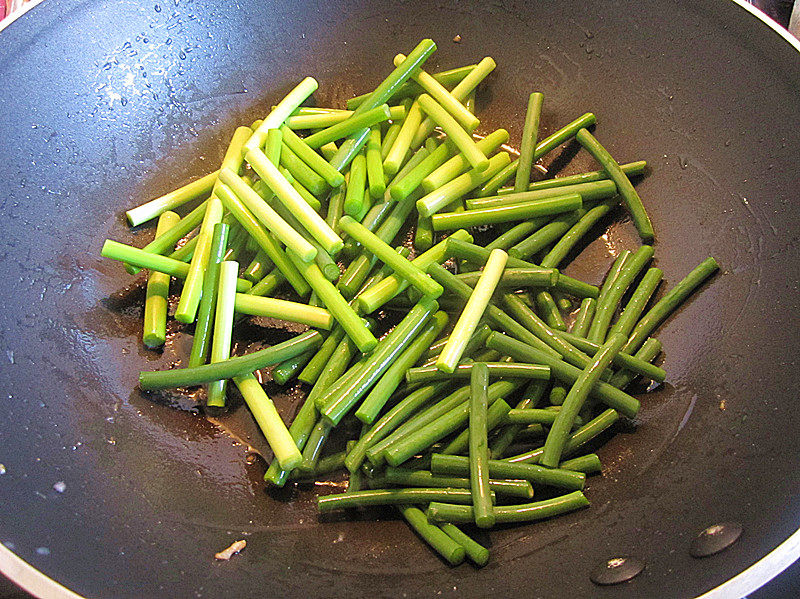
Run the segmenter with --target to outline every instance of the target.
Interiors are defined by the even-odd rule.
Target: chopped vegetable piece
[[[447,324],[449,318],[445,312],[436,312],[419,335],[397,358],[389,367],[367,396],[355,414],[358,419],[367,424],[372,424],[375,420],[383,407],[402,381],[409,368],[414,364]]]
[[[628,352],[638,350],[653,330],[665,319],[699,286],[719,269],[719,265],[713,257],[709,257],[701,263],[676,285],[641,318],[631,334],[629,339],[622,350]]]
[[[585,113],[576,119],[538,143],[534,152],[533,157],[534,162],[554,149],[569,139],[575,136],[578,130],[595,124],[596,120],[595,114],[589,113]],[[513,176],[515,175],[519,162],[516,160],[494,176],[483,186],[477,195],[480,197],[487,197],[495,194],[500,187]]]
[[[214,229],[210,251],[209,261],[204,280],[203,294],[199,306],[192,347],[188,362],[189,367],[199,366],[206,363],[211,346],[211,334],[215,318],[220,267],[224,259],[228,239],[229,227],[222,223],[218,223]]]
[[[482,362],[491,377],[506,378],[504,377],[547,380],[551,377],[549,367],[535,364],[500,363],[490,363]],[[427,382],[434,380],[447,380],[453,377],[462,378],[469,378],[477,364],[474,363],[460,363],[452,373],[444,373],[434,366],[425,366],[408,369],[405,375],[408,383]]]
[[[585,473],[556,468],[549,468],[535,464],[521,463],[513,463],[508,461],[488,460],[489,474],[496,478],[507,478],[527,480],[535,484],[543,485],[572,490],[583,490],[585,482]],[[431,457],[431,470],[433,474],[461,476],[470,471],[470,459],[464,456],[448,455],[434,453]]]
[[[222,185],[217,191],[226,209],[230,211],[242,226],[246,230],[275,265],[281,273],[300,296],[306,296],[310,290],[309,286],[273,236],[240,201],[229,187]]]
[[[269,129],[278,129],[284,122],[318,87],[317,81],[311,77],[306,77],[278,103],[253,133],[242,149],[242,155],[245,156],[250,150],[262,148],[266,141]]]
[[[442,128],[447,135],[449,140],[454,144],[465,157],[474,170],[485,171],[489,165],[489,160],[476,144],[470,133],[462,127],[441,105],[428,94],[421,94],[417,100],[420,107],[436,124]]]
[[[605,199],[616,195],[617,189],[614,181],[602,180],[597,182],[581,183],[565,186],[554,187],[516,192],[512,192],[502,195],[478,198],[467,200],[467,207],[470,209],[487,208],[512,205],[529,201],[538,200],[572,194],[579,194],[585,202]]]
[[[494,513],[498,524],[528,522],[547,518],[569,512],[589,505],[589,501],[581,491],[575,491],[566,495],[533,503],[508,506],[496,506]],[[429,522],[439,522],[462,523],[473,521],[474,515],[472,506],[466,505],[453,505],[435,501],[430,504],[426,513]]]
[[[306,228],[311,235],[331,254],[335,254],[343,247],[343,242],[321,217],[308,204],[298,193],[278,170],[259,149],[253,149],[247,153],[246,158],[248,162],[270,188],[276,196],[296,217]]]
[[[305,262],[313,260],[316,254],[316,249],[271,208],[253,188],[247,185],[243,179],[228,169],[221,169],[220,179],[223,183],[229,186],[231,190],[248,210],[271,232],[283,243],[290,248]]]
[[[446,184],[422,197],[416,203],[417,209],[422,216],[431,216],[454,202],[483,183],[510,162],[510,155],[506,152],[501,152],[489,158],[488,166],[483,170],[472,169],[450,181]]]
[[[464,489],[436,488],[407,488],[405,489],[391,489],[367,490],[351,493],[340,493],[318,497],[317,503],[319,513],[327,513],[335,510],[383,505],[396,505],[422,503],[444,499],[453,502],[472,503],[471,491]]]
[[[467,556],[478,566],[483,566],[487,564],[489,559],[489,550],[479,544],[453,524],[446,522],[442,522],[439,526],[446,534],[464,548]],[[427,516],[423,514],[423,516],[427,520]]]
[[[386,174],[384,173],[381,154],[381,130],[377,127],[373,127],[371,131],[366,150],[366,164],[369,193],[373,200],[377,200],[383,197],[386,190]]]
[[[399,171],[411,149],[411,142],[414,135],[422,121],[423,115],[419,102],[416,99],[411,105],[398,133],[386,157],[383,161],[383,169],[388,177],[394,177]]]
[[[197,246],[193,254],[175,314],[175,318],[180,322],[187,323],[194,322],[201,297],[203,279],[207,264],[210,248],[211,239],[214,226],[221,221],[223,213],[222,203],[216,196],[212,195],[208,202],[198,238]]]
[[[370,314],[408,287],[409,282],[396,275],[392,275],[363,292],[357,302],[365,314]],[[448,255],[448,241],[444,240],[410,262],[424,271],[430,264],[444,262]],[[472,240],[472,237],[465,229],[453,232],[448,239]]]
[[[431,55],[436,49],[436,45],[431,39],[424,39],[408,54],[406,59],[398,66],[378,86],[355,110],[354,116],[363,113],[384,103],[394,94]],[[369,128],[365,128],[353,134],[343,142],[336,154],[331,160],[332,166],[341,171],[361,149],[366,141],[369,134]]]
[[[614,313],[626,290],[652,257],[654,252],[653,247],[648,245],[643,245],[625,263],[607,293],[599,298],[593,321],[586,339],[600,344],[605,341],[607,331]]]
[[[470,169],[470,164],[466,157],[463,153],[459,153],[454,156],[442,164],[424,178],[421,182],[423,188],[427,194],[455,178]],[[485,137],[477,141],[476,145],[484,154],[488,155],[495,151],[508,141],[509,135],[505,129],[498,129]]]
[[[152,390],[168,388],[193,386],[242,375],[279,362],[312,349],[322,343],[322,337],[317,331],[309,331],[285,342],[246,355],[228,359],[218,363],[201,365],[196,367],[163,371],[151,371],[141,372],[139,376],[139,385],[142,390]]]
[[[429,471],[389,467],[385,468],[384,479],[387,483],[399,486],[421,487],[470,488],[470,479],[448,476],[438,476]],[[531,483],[525,480],[517,479],[489,479],[490,490],[495,492],[498,496],[532,498],[534,493]]]
[[[623,203],[629,212],[640,236],[645,243],[653,242],[654,234],[653,227],[638,194],[628,178],[610,154],[587,129],[581,128],[575,135],[576,139],[600,164],[617,186]]]
[[[403,516],[412,528],[451,565],[458,565],[464,561],[466,553],[465,547],[457,540],[437,526],[429,523],[426,514],[417,507],[406,505],[398,508]],[[478,560],[482,556],[478,553]],[[474,551],[473,547],[469,548]]]
[[[333,324],[333,318],[327,310],[309,305],[273,298],[261,297],[245,294],[237,293],[235,299],[235,311],[242,314],[269,317],[308,325],[315,328],[330,329]]]
[[[441,213],[433,215],[432,220],[434,230],[438,231],[455,229],[465,227],[511,222],[546,216],[550,216],[579,209],[583,206],[580,194],[570,194],[562,196],[510,205],[470,210],[462,212]]]
[[[487,340],[487,346],[520,361],[550,365],[552,377],[570,385],[574,384],[580,376],[582,370],[562,360],[522,342],[497,332],[493,332]],[[591,388],[591,393],[597,395],[604,403],[631,418],[635,416],[641,406],[638,400],[617,388],[603,381],[599,381]]]
[[[643,312],[646,306],[662,279],[663,273],[661,269],[653,267],[648,269],[636,289],[631,296],[625,308],[615,323],[608,331],[609,336],[615,333],[620,333],[626,336],[629,336]]]
[[[398,253],[390,246],[351,217],[346,216],[341,219],[340,224],[342,230],[359,241],[363,246],[380,260],[392,268],[398,276],[403,278],[425,295],[435,299],[443,292],[443,288],[429,277],[418,267]]]
[[[451,92],[454,98],[462,102],[466,101],[481,82],[493,71],[496,66],[495,61],[490,57],[485,57],[455,86]],[[428,136],[433,132],[435,125],[434,121],[430,118],[426,118],[419,128],[412,142],[412,148],[418,148]]]
[[[526,114],[522,134],[522,141],[520,146],[519,163],[515,177],[514,190],[516,192],[526,191],[530,182],[530,174],[534,159],[534,153],[538,135],[540,116],[544,97],[542,93],[535,92],[530,94],[528,101]]]
[[[143,323],[143,343],[148,347],[154,348],[163,345],[166,339],[166,329],[170,275],[153,270],[148,277],[146,288],[146,294]],[[156,231],[156,236],[175,225],[180,218],[178,214],[170,211],[164,211],[159,218]]]
[[[488,408],[488,396],[487,392],[489,376],[488,369],[484,363],[476,363],[472,369],[470,381],[471,389],[471,397],[469,407],[469,459],[471,488],[473,503],[474,523],[481,528],[491,528],[495,522],[490,494],[488,461],[489,460],[487,414]]]
[[[581,183],[587,183],[609,179],[607,172],[600,170],[561,177],[557,177],[538,181],[529,184],[528,189],[530,191],[571,185]],[[633,176],[643,174],[647,166],[647,161],[637,161],[620,165],[620,167],[625,174],[629,176]],[[495,192],[499,195],[503,195],[511,193],[516,193],[515,187],[505,187],[500,189]]]
[[[211,191],[217,180],[217,170],[166,194],[125,212],[130,226],[137,226],[159,216],[167,211],[171,211]]]
[[[290,470],[298,466],[302,459],[300,452],[271,400],[264,391],[261,385],[253,374],[247,374],[233,379],[248,406],[274,454],[275,458],[283,469]]]
[[[468,131],[473,131],[479,124],[479,120],[455,97],[438,81],[424,70],[421,69],[412,76],[413,80],[419,84],[421,88],[445,109],[462,127]],[[394,60],[395,66],[399,66],[406,57],[399,53]]]
[[[322,414],[336,426],[355,404],[363,397],[397,357],[411,342],[418,333],[427,320],[438,308],[437,302],[428,298],[423,298],[392,331],[366,360],[364,365],[354,377],[351,383],[344,385],[340,391],[335,390],[324,395]]]
[[[508,257],[505,251],[497,249],[491,252],[485,267],[456,324],[446,344],[436,362],[436,367],[443,372],[453,373],[463,353],[465,347],[478,325],[495,289],[504,269]]]
[[[348,336],[352,338],[359,350],[366,353],[371,351],[377,344],[377,340],[365,325],[363,321],[333,285],[322,273],[315,263],[304,263],[290,252],[290,257],[303,276],[331,314],[345,330]]]
[[[344,213],[354,217],[359,220],[362,218],[369,206],[369,199],[365,194],[365,189],[367,173],[366,168],[366,159],[363,153],[356,155],[351,164],[344,202]],[[341,228],[341,218],[338,226]]]
[[[211,364],[227,360],[230,356],[234,315],[234,301],[236,294],[236,277],[238,270],[238,263],[233,261],[223,261],[220,265],[212,343],[209,360]],[[225,405],[225,394],[227,383],[225,379],[209,382],[207,406],[221,407]]]

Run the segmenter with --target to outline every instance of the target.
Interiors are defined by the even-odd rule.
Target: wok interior
[[[412,596],[523,592],[554,597],[567,587],[577,596],[619,593],[591,586],[587,572],[606,558],[626,553],[645,560],[648,568],[624,592],[689,596],[713,587],[758,559],[794,531],[797,482],[796,418],[789,403],[797,391],[793,321],[797,280],[797,213],[790,203],[799,142],[791,130],[798,121],[798,60],[774,35],[729,3],[644,3],[595,6],[573,3],[545,4],[305,3],[301,6],[248,2],[222,7],[65,2],[43,5],[4,32],[1,101],[13,117],[0,124],[6,147],[0,173],[4,216],[1,329],[7,360],[0,368],[3,419],[2,538],[28,561],[76,591],[95,596],[184,596],[192,592],[244,596],[261,587],[276,593],[396,595],[398,589]],[[139,342],[138,291],[117,295],[131,280],[115,265],[98,257],[105,237],[142,245],[153,230],[127,231],[121,211],[215,168],[233,127],[256,119],[305,74],[320,80],[317,104],[340,106],[346,98],[373,88],[390,69],[391,56],[430,36],[440,44],[431,71],[494,56],[499,66],[479,95],[480,133],[506,126],[517,146],[528,92],[545,92],[542,130],[547,134],[588,109],[598,114],[597,136],[620,161],[647,159],[653,171],[637,186],[656,227],[656,262],[670,287],[708,254],[717,257],[724,270],[660,330],[668,384],[645,396],[638,421],[619,426],[600,452],[606,471],[586,486],[591,508],[551,521],[491,533],[492,561],[484,570],[445,567],[389,512],[318,520],[312,487],[265,493],[262,462],[247,463],[247,449],[200,415],[190,397],[141,395],[134,387],[138,370],[162,368],[187,355],[191,336],[177,329],[163,355],[144,350]],[[618,251],[638,245],[631,223],[612,218],[606,235],[586,248],[566,272],[597,284]],[[733,549],[701,563],[688,556],[690,538],[708,524],[729,520],[743,523],[745,534]],[[545,159],[564,175],[597,167],[570,144]],[[226,564],[213,564],[212,554],[240,537],[248,539],[247,551]],[[279,342],[291,333],[253,328],[241,332],[244,340]],[[291,414],[298,394],[267,386],[284,414]],[[761,113],[752,111],[750,89],[766,94]],[[40,72],[59,74],[50,85],[40,85]],[[51,488],[59,480],[68,486],[63,494]]]

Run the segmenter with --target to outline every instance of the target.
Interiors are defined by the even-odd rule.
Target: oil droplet
[[[161,12],[161,10],[162,10],[160,5],[155,5],[154,8],[155,12]]]
[[[6,474],[7,472],[7,470],[4,464],[0,463],[0,475]]]

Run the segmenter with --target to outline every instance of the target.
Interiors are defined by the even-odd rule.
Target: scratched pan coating
[[[95,597],[284,596],[485,596],[491,592],[526,596],[687,597],[717,586],[774,548],[797,528],[800,421],[797,410],[797,158],[800,154],[800,59],[776,34],[733,3],[641,0],[636,2],[264,2],[208,3],[163,1],[135,3],[62,1],[40,5],[0,34],[0,306],[0,463],[0,540],[41,570],[82,594]],[[258,118],[305,74],[319,78],[321,106],[369,90],[389,71],[393,54],[408,50],[424,36],[439,42],[430,70],[453,67],[491,54],[500,65],[479,97],[481,132],[507,126],[518,144],[528,92],[544,91],[543,130],[548,133],[587,110],[598,114],[597,137],[622,161],[647,159],[654,171],[638,185],[657,230],[657,264],[671,286],[708,254],[717,257],[724,270],[661,329],[668,384],[644,397],[640,419],[621,427],[600,453],[608,472],[588,482],[589,509],[546,522],[491,532],[492,561],[483,570],[447,567],[390,514],[317,521],[313,487],[269,496],[260,480],[264,465],[246,460],[247,448],[195,412],[192,397],[147,397],[134,390],[138,370],[165,367],[187,353],[191,337],[176,330],[164,355],[142,350],[137,310],[142,290],[117,293],[131,282],[119,267],[97,255],[105,237],[143,245],[153,230],[128,232],[121,211],[216,168],[233,127]],[[599,283],[617,251],[637,247],[632,225],[617,213],[606,235],[588,247],[567,273]],[[730,550],[700,562],[688,556],[691,538],[710,523],[741,522],[745,533]],[[598,589],[588,575],[603,559],[622,554],[645,560],[645,572],[622,588]],[[248,540],[247,550],[227,563],[215,563],[212,554],[240,537]],[[244,342],[283,341],[290,332],[251,327]],[[562,173],[597,168],[580,152]],[[288,416],[297,396],[269,387]],[[546,159],[556,168],[577,152],[569,146]]]

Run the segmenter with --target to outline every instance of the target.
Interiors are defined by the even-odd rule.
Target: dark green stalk
[[[206,363],[211,345],[211,332],[213,327],[220,265],[223,261],[228,239],[229,227],[222,223],[215,225],[211,244],[208,264],[203,283],[203,290],[197,316],[192,346],[188,362],[188,367],[194,367]]]
[[[320,411],[335,426],[367,392],[388,368],[391,364],[414,339],[429,317],[438,309],[438,305],[435,301],[428,298],[423,298],[381,343],[367,359],[363,368],[350,384],[346,386],[339,392],[327,394],[324,400],[324,406]]]
[[[620,333],[626,336],[629,336],[636,324],[650,299],[660,283],[663,275],[661,269],[653,267],[648,269],[636,289],[631,296],[625,308],[614,325],[609,329],[608,334]]]
[[[559,187],[583,183],[595,182],[609,179],[608,174],[603,170],[599,170],[579,174],[542,180],[531,183],[528,188],[529,191]],[[647,165],[646,161],[637,161],[620,165],[620,167],[626,175],[630,176],[642,174],[645,170]],[[497,191],[498,196],[516,192],[513,187],[504,187]]]
[[[664,320],[698,287],[720,268],[714,257],[709,257],[700,264],[675,286],[645,314],[637,324],[623,350],[629,353],[638,350],[647,338],[656,328]]]
[[[421,503],[426,503],[442,499],[454,502],[473,503],[470,491],[466,489],[419,488],[408,488],[404,489],[389,489],[367,490],[351,493],[341,493],[317,497],[318,513],[328,513],[336,510],[387,505],[397,505]]]
[[[436,525],[429,523],[426,514],[416,507],[409,505],[402,505],[397,508],[411,527],[444,559],[450,564],[454,566],[463,562],[466,554],[466,549],[459,541],[453,538]],[[478,560],[481,555],[478,551]],[[474,552],[474,548],[469,548]]]
[[[563,455],[568,455],[575,452],[585,444],[609,428],[619,419],[619,415],[615,409],[608,409],[570,435],[564,447]],[[504,462],[519,464],[532,464],[538,462],[541,458],[544,450],[543,446],[502,460]]]
[[[451,384],[447,381],[436,383],[419,388],[409,394],[382,417],[360,438],[354,447],[348,454],[346,461],[346,465],[351,472],[361,467],[367,452],[372,446],[380,442],[423,406],[444,391]]]
[[[398,90],[431,55],[436,50],[436,45],[431,39],[424,39],[408,54],[406,59],[398,66],[390,74],[370,95],[355,108],[354,117],[383,104]],[[360,150],[366,142],[369,134],[369,129],[366,125],[365,128],[355,132],[344,141],[331,161],[331,165],[339,171],[343,170]]]
[[[587,475],[591,474],[600,473],[602,470],[602,464],[597,454],[592,453],[582,456],[563,461],[559,464],[559,468],[582,472]]]
[[[585,338],[589,331],[596,307],[597,301],[593,298],[584,298],[581,303],[579,310],[572,327],[572,334],[579,337]]]
[[[530,174],[534,159],[534,155],[538,134],[540,117],[544,95],[538,92],[530,93],[527,106],[526,117],[524,123],[520,148],[519,162],[515,178],[514,188],[517,192],[527,190],[530,180]]]
[[[506,417],[511,407],[504,401],[498,401],[493,403],[488,409],[487,414],[487,430],[492,431],[506,421]],[[448,455],[460,455],[467,452],[470,438],[469,428],[466,428],[443,448],[439,452]]]
[[[648,338],[642,346],[634,355],[636,358],[646,362],[652,362],[660,352],[662,347],[661,342],[654,338]],[[623,389],[635,379],[639,375],[631,370],[620,370],[610,379],[609,383],[618,388]]]
[[[481,362],[482,366],[486,368],[491,378],[515,378],[549,380],[550,376],[549,367],[536,364],[527,364],[498,362],[492,363]],[[427,382],[435,380],[445,380],[451,378],[470,378],[478,363],[460,363],[453,373],[443,373],[434,366],[425,366],[408,369],[405,373],[406,382],[411,383]]]
[[[538,143],[534,151],[532,161],[534,162],[574,136],[582,128],[592,126],[596,121],[596,117],[591,113],[585,113],[576,119]],[[486,197],[494,195],[500,187],[504,185],[511,177],[514,177],[518,166],[518,160],[511,163],[503,170],[485,184],[478,193],[478,197]]]
[[[659,383],[664,381],[666,374],[664,370],[649,363],[649,360],[641,360],[636,357],[624,352],[621,352],[614,357],[613,363],[622,368],[626,368],[633,371],[637,374],[642,375]],[[600,345],[570,333],[562,332],[558,332],[557,335],[580,350],[593,357],[600,350]]]
[[[355,413],[356,417],[364,423],[372,424],[386,403],[402,381],[405,373],[419,358],[446,325],[449,317],[443,312],[437,312],[431,318],[417,337],[397,358],[389,367],[364,400]]]
[[[639,196],[629,179],[621,169],[619,165],[610,154],[594,137],[587,129],[582,128],[576,134],[576,139],[600,164],[617,186],[620,195],[623,203],[629,212],[642,240],[647,243],[652,242],[654,233],[652,225]]]
[[[545,248],[560,238],[587,213],[587,209],[581,209],[568,213],[559,215],[508,250],[510,255],[521,260],[527,259]]]
[[[570,385],[574,384],[578,379],[582,370],[558,358],[529,346],[522,342],[494,331],[487,340],[487,347],[494,349],[517,360],[532,363],[538,363],[550,366],[552,377]],[[598,396],[600,400],[629,417],[634,417],[638,411],[640,403],[637,399],[602,381],[598,381],[591,390],[592,394]]]
[[[489,474],[495,478],[504,478],[528,480],[533,484],[543,485],[572,490],[583,490],[585,482],[585,474],[580,472],[565,470],[558,468],[549,468],[535,464],[525,463],[516,463],[498,460],[488,460],[488,466]],[[434,453],[431,457],[431,472],[436,475],[462,476],[470,471],[470,459],[465,456],[449,455]]]
[[[535,295],[536,310],[543,315],[544,322],[550,327],[557,331],[565,331],[567,327],[558,307],[552,295],[546,291],[541,291]]]
[[[625,263],[607,294],[599,299],[595,314],[587,339],[596,343],[602,343],[605,339],[610,323],[618,305],[627,289],[653,256],[654,250],[652,246],[643,245]]]
[[[177,387],[187,387],[231,378],[249,373],[313,349],[322,343],[322,336],[317,331],[308,331],[280,344],[242,356],[232,358],[219,362],[190,368],[141,372],[139,376],[139,385],[142,390],[152,390]]]
[[[464,477],[442,476],[434,475],[431,471],[421,470],[415,470],[404,468],[395,468],[390,466],[386,468],[384,475],[385,482],[392,485],[412,487],[453,488],[470,488],[471,483],[469,478]],[[529,481],[514,479],[489,479],[490,490],[495,492],[498,496],[517,497],[529,499],[533,497],[533,489]]]
[[[470,380],[469,425],[469,468],[474,518],[475,524],[481,528],[491,528],[495,522],[490,494],[488,463],[489,459],[487,414],[488,408],[488,387],[489,373],[485,363],[478,363],[473,366]]]
[[[457,229],[467,227],[518,221],[554,215],[577,210],[582,207],[582,200],[579,194],[569,194],[550,198],[505,206],[467,210],[461,213],[455,212],[434,214],[432,217],[433,227],[435,231]]]
[[[495,508],[496,523],[502,524],[534,521],[563,514],[589,505],[588,500],[581,491],[575,491],[566,495],[533,503],[508,506],[499,506]],[[437,502],[431,502],[426,513],[429,522],[436,522],[465,523],[472,522],[474,517],[472,505],[454,505]]]
[[[513,443],[515,438],[518,434],[526,426],[520,425],[510,425],[503,428],[490,445],[490,454],[493,459],[501,459],[508,447]],[[522,397],[515,406],[515,409],[531,409],[536,407],[541,400],[548,385],[548,381],[532,380],[528,385],[524,391]]]

